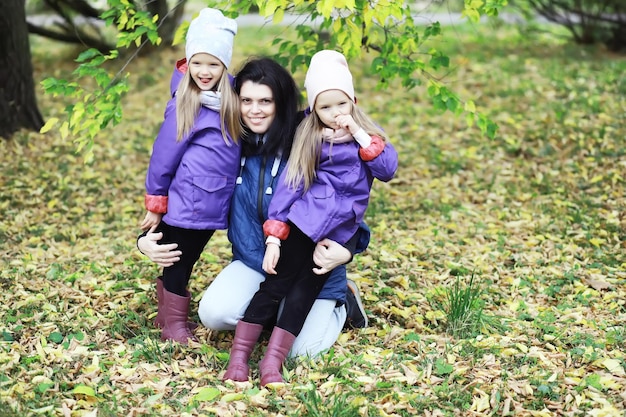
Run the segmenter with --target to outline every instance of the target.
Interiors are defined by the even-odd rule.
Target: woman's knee
[[[300,333],[296,339],[288,357],[308,356],[313,357],[325,352],[333,346],[341,332],[345,318],[345,306],[335,307],[335,300],[321,300],[317,299],[310,312]]]
[[[198,315],[203,326],[212,330],[232,330],[234,329],[239,318],[239,312],[231,309],[216,300],[205,297],[203,297],[200,302],[198,308]]]
[[[260,283],[264,280],[264,275],[248,267],[240,261],[234,261],[221,271],[206,290],[199,304],[198,311],[202,324],[206,327],[213,330],[233,330],[237,323],[242,317],[252,297],[259,288]]]
[[[299,340],[297,338],[288,355],[290,358],[303,357],[314,357],[328,350],[334,343],[330,341],[317,338],[302,338]]]

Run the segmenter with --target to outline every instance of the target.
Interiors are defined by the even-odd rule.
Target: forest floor
[[[262,348],[253,354],[251,382],[238,384],[221,382],[233,333],[196,330],[201,343],[186,347],[159,341],[160,332],[151,325],[156,308],[154,279],[160,271],[136,250],[135,243],[143,213],[144,178],[152,143],[162,119],[173,63],[184,54],[178,47],[138,59],[129,66],[131,86],[125,99],[122,123],[98,136],[93,161],[86,165],[71,140],[62,140],[58,134],[20,133],[11,141],[1,141],[2,191],[0,199],[0,415],[7,416],[237,416],[471,416],[482,415],[623,417],[626,412],[626,145],[626,59],[600,50],[574,46],[551,34],[521,34],[511,27],[453,25],[439,46],[452,57],[452,69],[443,81],[463,99],[470,99],[500,127],[494,140],[488,139],[461,118],[434,110],[422,86],[409,91],[395,84],[381,91],[369,71],[368,57],[351,63],[360,105],[387,130],[401,157],[397,177],[388,184],[376,183],[366,220],[372,231],[371,246],[348,265],[349,276],[359,284],[370,321],[369,328],[345,331],[330,352],[317,358],[287,362],[286,385],[277,389],[259,388],[257,364]],[[220,230],[207,247],[191,281],[192,315],[204,289],[230,259],[230,245]],[[33,47],[36,78],[69,76],[77,51],[36,41]],[[245,27],[238,34],[234,63],[249,55],[271,53],[271,41],[281,29]],[[63,115],[63,100],[42,94],[38,99],[45,118]],[[303,73],[294,74],[301,85]]]

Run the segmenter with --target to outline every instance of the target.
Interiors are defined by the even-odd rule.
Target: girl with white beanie
[[[238,97],[233,90],[228,72],[231,61],[234,37],[237,32],[237,23],[216,9],[206,8],[189,24],[185,48],[187,69],[174,97],[167,103],[163,122],[154,144],[146,179],[145,207],[148,211],[140,227],[144,230],[163,232],[162,243],[176,243],[182,252],[181,260],[163,269],[162,277],[157,278],[158,313],[154,324],[162,328],[161,339],[187,344],[189,339],[196,340],[191,331],[197,324],[188,322],[190,296],[187,287],[193,268],[201,253],[216,229],[226,229],[231,199],[235,186],[240,155],[240,145],[238,141],[241,131]]]
[[[329,274],[318,275],[313,272],[315,266],[312,255],[317,242],[325,238],[344,244],[354,235],[363,219],[368,203],[374,177],[386,182],[392,179],[398,167],[398,155],[382,130],[357,106],[352,79],[345,57],[336,51],[324,50],[313,55],[305,80],[305,86],[311,114],[302,121],[297,130],[287,166],[281,175],[269,207],[268,219],[263,227],[267,239],[263,268],[267,275],[237,326],[225,379],[244,381],[248,379],[248,361],[252,348],[257,340],[240,340],[247,335],[259,332],[239,331],[254,326],[260,328],[272,325],[282,299],[283,309],[274,327],[264,356],[259,365],[262,386],[283,382],[281,374],[282,365],[302,327],[309,311]]]

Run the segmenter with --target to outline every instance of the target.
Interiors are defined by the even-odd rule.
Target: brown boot
[[[284,383],[281,372],[283,363],[295,340],[297,337],[290,332],[275,326],[271,335],[265,355],[259,364],[261,380],[261,387],[271,383]]]
[[[185,297],[176,294],[163,289],[163,306],[165,314],[163,327],[161,336],[161,340],[173,340],[185,345],[188,343],[188,339],[194,341],[198,341],[189,329],[187,322],[189,307],[191,298],[189,294]]]
[[[256,343],[263,329],[263,325],[250,323],[239,320],[236,329],[231,349],[229,362],[227,370],[222,379],[223,381],[227,380],[240,381],[247,381],[249,376],[249,368],[248,361]]]

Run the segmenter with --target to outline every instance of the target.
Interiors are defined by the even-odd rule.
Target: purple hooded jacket
[[[233,193],[238,172],[241,147],[230,140],[228,146],[222,137],[219,113],[202,106],[197,117],[192,131],[180,141],[177,141],[176,122],[176,99],[172,98],[167,104],[163,123],[154,144],[146,179],[146,209],[159,212],[157,202],[168,202],[163,221],[169,225],[189,229],[206,230],[227,229],[231,197]]]
[[[340,243],[344,244],[353,236],[362,220],[368,205],[370,193],[374,177],[385,182],[392,179],[398,167],[398,155],[392,144],[377,137],[373,137],[369,148],[363,148],[355,141],[331,144],[327,142],[323,144],[316,178],[307,192],[303,193],[303,187],[299,186],[296,190],[287,186],[284,180],[286,169],[281,175],[279,183],[269,207],[269,219],[264,228],[265,232],[283,239],[287,236],[271,233],[282,229],[273,221],[284,222],[290,221],[315,242],[328,238]]]

